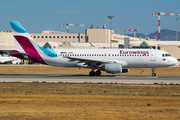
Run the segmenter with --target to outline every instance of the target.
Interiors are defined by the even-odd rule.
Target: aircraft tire
[[[156,73],[152,73],[152,76],[155,77],[156,75]]]
[[[95,72],[94,71],[90,71],[89,74],[91,76],[95,76]]]
[[[96,71],[96,76],[100,76],[101,75],[101,71],[99,70]]]

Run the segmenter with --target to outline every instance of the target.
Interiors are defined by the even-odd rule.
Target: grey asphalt
[[[79,75],[71,75],[53,74],[0,74],[0,82],[42,82],[46,81],[47,82],[52,82],[56,83],[59,82],[78,83],[90,83],[88,82],[95,83],[124,83],[145,84],[164,83],[170,84],[171,83],[175,83],[173,84],[179,83],[180,85],[180,76],[158,76],[154,77],[150,76],[144,76],[136,75],[138,76],[132,75],[125,75],[127,76],[119,75],[105,75],[97,76]]]

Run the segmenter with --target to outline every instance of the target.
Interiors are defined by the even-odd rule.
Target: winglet
[[[10,21],[10,24],[13,30],[20,33],[27,33],[27,32],[19,22],[15,21]]]

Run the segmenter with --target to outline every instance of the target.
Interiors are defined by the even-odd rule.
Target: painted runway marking
[[[128,76],[115,76],[118,77],[122,77],[123,78]]]
[[[158,76],[154,77],[152,76],[148,76],[145,78],[160,78]]]

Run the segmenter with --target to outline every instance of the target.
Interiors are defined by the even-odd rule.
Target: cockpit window
[[[170,54],[162,54],[162,57],[166,57],[171,56]]]
[[[169,54],[165,54],[165,56],[172,56]]]

